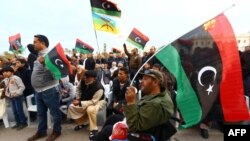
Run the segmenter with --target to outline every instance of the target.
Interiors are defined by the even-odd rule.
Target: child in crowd
[[[27,120],[24,113],[23,106],[23,99],[24,101],[23,92],[25,88],[25,87],[20,77],[14,75],[14,70],[13,68],[8,66],[9,67],[4,67],[2,70],[3,75],[5,79],[3,80],[5,85],[5,96],[10,99],[14,116],[14,117],[16,121],[16,125],[15,125],[11,128],[15,129],[20,130],[26,127],[27,127]]]

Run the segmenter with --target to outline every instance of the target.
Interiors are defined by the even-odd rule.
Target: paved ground
[[[215,129],[211,129],[209,133],[210,133],[210,137],[207,139],[203,139],[200,135],[198,130],[194,128],[190,129],[184,129],[180,130],[172,137],[171,141],[223,141],[223,134],[217,130]],[[32,136],[36,131],[37,124],[36,123],[32,123],[31,127],[27,127],[20,131],[15,130],[10,128],[4,128],[4,126],[2,122],[0,122],[0,141],[26,141],[28,137]],[[64,124],[62,125],[63,131],[62,129],[62,134],[58,139],[58,141],[88,141],[88,130],[87,128],[76,132],[76,131],[73,130],[74,124]],[[37,140],[39,141],[43,141],[47,138],[42,138],[44,139]],[[49,132],[51,132],[51,129],[49,129]]]
[[[191,129],[186,129],[178,130],[178,131],[171,139],[171,141],[223,141],[223,133],[222,133],[216,129],[212,129],[209,131],[210,137],[207,139],[203,139],[200,135],[199,130],[196,128],[189,128]],[[2,121],[0,121],[0,141],[26,141],[28,137],[32,136],[36,132],[37,126],[37,120],[36,122],[32,122],[30,127],[27,127],[22,130],[18,131],[14,129],[9,128],[5,128]],[[68,124],[64,123],[66,124],[62,124],[62,135],[56,140],[59,141],[88,141],[88,128],[78,131],[77,132],[73,130],[75,124],[71,123],[72,124]],[[10,109],[8,109],[9,121],[13,121],[13,118]],[[41,139],[37,141],[43,141],[47,139],[45,138]],[[13,123],[15,122],[11,122],[12,127],[15,124]],[[51,131],[51,127],[48,132],[49,134]]]

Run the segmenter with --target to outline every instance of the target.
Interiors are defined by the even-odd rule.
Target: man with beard
[[[163,86],[164,82],[163,74],[159,71],[151,69],[148,70],[144,71],[140,86],[142,94],[142,98],[136,104],[137,95],[134,87],[129,87],[127,91],[125,96],[127,103],[124,107],[124,113],[127,120],[128,127],[130,132],[144,132],[154,134],[151,130],[151,129],[167,122],[170,118],[173,113],[173,103],[169,95],[169,91]],[[154,118],[150,118],[153,114]]]
[[[142,97],[137,103],[137,96],[135,87],[130,86],[127,90],[125,95],[126,103],[123,107],[124,113],[128,127],[128,131],[131,133],[146,133],[150,135],[154,136],[157,141],[166,140],[170,137],[162,137],[169,132],[165,127],[173,113],[173,107],[174,109],[173,103],[169,95],[169,91],[163,86],[163,78],[162,73],[156,70],[149,69],[142,73],[143,77],[141,83],[141,87]],[[124,120],[120,116],[115,115],[108,118],[104,125],[102,130],[96,135],[95,140],[102,141],[108,141],[108,137],[111,135],[114,123]],[[159,132],[165,132],[160,134]]]

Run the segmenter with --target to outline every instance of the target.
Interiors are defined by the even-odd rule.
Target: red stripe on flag
[[[21,38],[21,37],[20,33],[17,34],[9,37],[9,41],[11,44],[11,42]]]
[[[133,28],[133,32],[137,34],[135,35],[137,35],[145,41],[147,42],[149,39],[149,38],[138,30],[139,29]]]
[[[225,14],[221,14],[212,21],[211,23],[215,22],[213,26],[215,27],[213,28],[208,28],[209,33],[210,33],[217,45],[219,50],[223,66],[222,75],[222,79],[220,85],[220,95],[221,103],[225,121],[230,122],[234,122],[244,120],[249,120],[250,118],[246,103],[244,97],[244,91],[243,84],[241,67],[239,53],[235,36],[232,28],[228,20],[224,15]],[[222,41],[221,39],[226,39],[226,41]]]
[[[75,42],[78,42],[84,45],[84,47],[85,47],[91,50],[93,50],[95,49],[88,44],[84,42],[77,38],[77,41]]]
[[[64,51],[60,43],[59,42],[56,46],[56,49],[58,54],[64,63],[65,62],[67,64],[69,71],[70,74],[74,73],[72,72],[72,68],[70,63],[66,56],[65,57]]]

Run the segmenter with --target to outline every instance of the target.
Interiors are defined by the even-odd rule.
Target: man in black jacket
[[[113,112],[117,114],[122,114],[123,111],[120,111],[119,108],[117,110],[118,105],[120,108],[123,103],[124,105],[125,99],[125,95],[127,88],[130,84],[129,73],[127,68],[123,67],[118,70],[118,77],[117,77],[113,80],[112,97],[113,97],[111,102],[107,109],[107,117],[111,115],[112,115]]]

